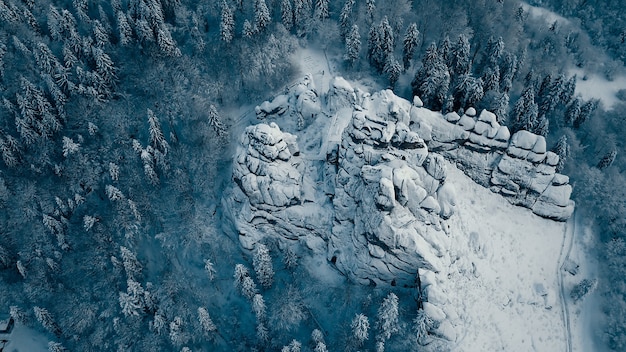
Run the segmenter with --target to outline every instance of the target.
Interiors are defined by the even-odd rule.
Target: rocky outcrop
[[[439,153],[456,162],[457,166],[475,181],[508,199],[511,203],[529,208],[537,215],[561,221],[567,220],[574,211],[574,202],[570,200],[571,190],[567,176],[556,173],[555,167],[559,160],[557,155],[547,150],[545,138],[523,130],[516,133],[512,136],[507,127],[499,125],[494,114],[484,110],[477,116],[472,107],[462,117],[453,112],[443,115],[414,105],[411,110],[411,125],[424,138],[430,149]]]
[[[445,115],[425,109],[418,96],[411,103],[386,90],[370,95],[352,87],[342,77],[332,80],[324,100],[320,99],[309,75],[287,93],[257,107],[258,118],[274,117],[283,119],[282,126],[294,130],[315,122],[315,126],[298,133],[303,143],[302,156],[295,135],[281,131],[275,122],[248,127],[240,140],[233,168],[234,186],[227,191],[223,201],[225,211],[233,221],[242,247],[250,249],[266,236],[282,242],[302,243],[318,256],[324,256],[351,280],[364,284],[403,287],[413,290],[427,315],[435,320],[431,333],[450,340],[456,340],[458,317],[437,284],[447,277],[451,261],[449,251],[451,231],[449,226],[456,210],[456,189],[447,177],[450,160],[475,181],[508,199],[511,203],[527,207],[538,215],[563,221],[571,215],[574,205],[570,199],[571,187],[567,176],[556,173],[557,155],[546,150],[545,138],[522,130],[512,135],[507,127],[499,125],[495,115],[487,111],[477,112],[472,107],[462,115],[451,113]],[[327,103],[322,110],[320,101]]]
[[[321,101],[313,80],[311,75],[307,75],[298,83],[294,85],[284,94],[278,95],[271,101],[265,101],[260,105],[255,107],[255,112],[258,118],[262,120],[268,118],[281,116],[288,113],[296,118],[298,123],[298,128],[302,129],[318,116],[321,111]]]

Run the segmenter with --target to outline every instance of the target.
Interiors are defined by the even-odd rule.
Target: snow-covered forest
[[[494,345],[470,330],[507,320],[492,311],[470,325],[472,299],[482,303],[491,292],[498,305],[515,308],[521,317],[561,323],[561,307],[586,320],[570,333],[548,331],[567,341],[568,350],[625,350],[626,344],[626,161],[622,109],[626,107],[626,58],[624,1],[404,0],[232,0],[210,1],[166,0],[0,0],[0,315],[9,314],[17,325],[6,346],[21,351],[234,351],[421,351],[506,349],[523,350],[552,338],[510,336]],[[410,263],[417,282],[374,276],[377,269],[331,251],[351,245],[342,234],[368,227],[367,216],[392,211],[394,201],[411,210],[407,217],[437,228],[416,241],[419,260]],[[381,123],[389,134],[388,154],[371,153],[397,171],[400,156],[419,159],[418,175],[406,174],[412,181],[430,179],[437,185],[425,190],[418,211],[394,179],[357,173],[339,174],[357,164],[347,156],[364,150],[349,143],[360,139],[376,146],[378,137],[370,135]],[[555,294],[528,277],[547,275],[534,258],[556,259],[573,223],[585,228],[589,236],[572,238],[582,271],[561,284],[563,303],[549,301]],[[289,163],[280,173],[279,198],[255,200],[240,160],[263,152],[274,136],[284,144],[266,168]],[[514,146],[525,150],[523,161],[559,181],[550,183],[574,203],[557,204],[562,213],[535,205],[534,179],[503,171]],[[456,148],[462,139],[497,156],[498,160],[452,153],[440,138],[442,120],[465,137],[452,138]],[[516,258],[529,261],[526,269],[499,288],[501,272],[486,266],[499,262],[500,270],[517,270],[506,257],[517,248],[534,252]],[[359,177],[377,184],[374,201],[354,189],[350,180]],[[479,122],[490,125],[488,147],[468,137]],[[364,242],[375,262],[392,250],[368,237]],[[362,115],[388,105],[395,127]],[[474,171],[480,168],[509,175],[513,181],[505,186]],[[541,302],[514,291],[526,285],[540,294]],[[432,276],[441,261],[451,268],[445,280]],[[446,177],[457,185],[458,202],[447,192]],[[435,243],[436,256],[420,250],[421,243]],[[576,333],[590,343],[571,348]],[[604,82],[615,82],[616,92],[600,90]],[[422,298],[422,285],[440,286]],[[556,275],[543,281],[557,290]],[[542,245],[538,232],[554,235]],[[502,337],[515,328],[498,326]],[[533,244],[520,241],[526,231]],[[469,323],[452,327],[448,320]],[[42,343],[21,346],[28,339]],[[274,230],[287,239],[269,236]],[[468,231],[472,225],[486,233]],[[286,209],[297,203],[303,210]]]

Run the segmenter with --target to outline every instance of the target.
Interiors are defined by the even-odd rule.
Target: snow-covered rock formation
[[[459,229],[451,228],[457,204],[455,185],[447,179],[449,159],[476,182],[507,198],[511,203],[521,205],[542,216],[563,221],[571,215],[574,205],[569,198],[571,190],[566,176],[554,172],[559,156],[546,150],[545,138],[523,131],[511,135],[507,127],[499,125],[492,113],[484,111],[478,115],[472,107],[462,116],[452,113],[445,115],[425,109],[417,96],[412,103],[384,90],[370,95],[354,88],[342,78],[332,79],[324,99],[319,98],[309,75],[287,93],[257,107],[257,118],[264,119],[273,114],[276,118],[308,120],[306,124],[297,123],[298,129],[311,124],[310,128],[298,132],[300,147],[295,135],[281,131],[275,122],[248,127],[241,139],[233,167],[234,184],[224,197],[225,211],[233,221],[242,247],[249,249],[267,236],[281,243],[302,243],[317,256],[323,256],[351,280],[364,284],[391,286],[412,289],[427,314],[436,321],[432,333],[450,340],[456,340],[458,317],[438,284],[447,277],[453,260],[449,252],[451,239]]]
[[[415,129],[422,134],[430,149],[456,161],[458,167],[478,183],[507,198],[511,203],[529,208],[537,215],[561,221],[568,220],[574,209],[574,202],[570,200],[571,188],[568,176],[556,173],[555,168],[559,160],[558,155],[547,150],[545,138],[523,130],[511,135],[507,127],[498,125],[494,114],[485,110],[477,117],[474,108],[469,108],[467,113],[461,116],[453,112],[442,117],[439,113],[415,106],[411,110],[411,118],[417,126]]]

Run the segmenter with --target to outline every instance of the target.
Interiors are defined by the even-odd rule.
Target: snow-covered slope
[[[224,194],[224,208],[237,230],[240,243],[249,251],[267,236],[289,247],[298,243],[314,257],[326,259],[352,281],[413,291],[417,304],[435,323],[428,328],[432,337],[449,340],[460,350],[561,350],[563,336],[556,291],[556,267],[563,234],[563,223],[541,218],[533,213],[561,220],[568,219],[573,209],[567,177],[553,172],[559,157],[545,150],[545,139],[524,131],[512,135],[487,112],[477,114],[471,109],[463,116],[443,115],[423,108],[418,97],[412,104],[387,90],[371,94],[353,88],[340,77],[332,81],[328,92],[318,92],[310,75],[288,92],[258,106],[255,113],[264,123],[246,128],[236,155],[233,177],[235,184]]]

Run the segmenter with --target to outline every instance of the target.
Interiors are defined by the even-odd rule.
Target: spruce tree
[[[324,20],[328,18],[329,16],[329,0],[316,0],[315,7],[315,14],[317,19],[320,20]]]
[[[403,64],[405,70],[409,68],[416,49],[418,43],[419,31],[416,24],[412,23],[407,29],[404,37],[403,44]]]
[[[611,166],[613,163],[616,157],[617,151],[616,149],[613,149],[602,157],[602,159],[598,162],[597,167],[598,169],[602,170],[607,168]]]
[[[513,123],[512,130],[517,131],[522,130],[533,131],[538,122],[538,107],[535,101],[534,90],[534,86],[530,86],[525,89],[522,95],[516,103],[512,111]]]
[[[294,22],[294,14],[292,8],[291,0],[282,0],[281,3],[281,19],[284,26],[287,30],[291,30],[293,26]]]
[[[369,329],[370,327],[369,320],[366,315],[360,314],[356,314],[352,321],[351,325],[352,331],[352,335],[358,345],[362,346],[369,337]]]
[[[396,83],[399,78],[402,71],[402,67],[398,61],[395,58],[393,54],[387,55],[387,60],[383,70],[387,74],[389,81],[389,86],[393,89]]]
[[[256,0],[255,5],[254,13],[255,19],[254,25],[256,30],[262,31],[271,23],[271,19],[269,10],[264,0]]]
[[[350,21],[352,17],[352,12],[355,0],[346,0],[346,1],[340,13],[339,20],[340,33],[343,39],[345,38],[351,29],[350,25]]]
[[[378,310],[378,326],[380,333],[380,338],[383,340],[388,340],[391,336],[399,331],[399,324],[398,297],[393,293],[389,293],[387,297],[383,301],[381,305]]]
[[[447,95],[450,83],[450,75],[446,65],[440,57],[435,43],[432,43],[428,48],[423,58],[423,64],[421,69],[417,72],[415,77],[411,84],[414,96],[419,96],[426,106],[434,110],[440,110],[443,106],[444,101]]]
[[[253,258],[253,265],[259,281],[263,287],[268,288],[272,286],[274,273],[271,257],[270,257],[268,248],[264,244],[258,243]]]
[[[560,137],[552,151],[559,156],[559,161],[556,166],[556,172],[561,172],[563,169],[569,155],[569,146],[566,134]]]
[[[349,66],[353,66],[359,59],[360,55],[361,45],[360,35],[358,26],[355,24],[345,38],[345,54],[344,58],[348,63]]]
[[[234,20],[233,11],[230,7],[225,0],[222,3],[220,29],[220,39],[226,43],[230,43],[232,41],[234,34],[234,24],[235,26]]]
[[[452,74],[456,77],[469,73],[471,68],[471,59],[470,44],[468,39],[465,34],[461,34],[458,39],[456,43],[452,48],[451,61],[451,68]]]

